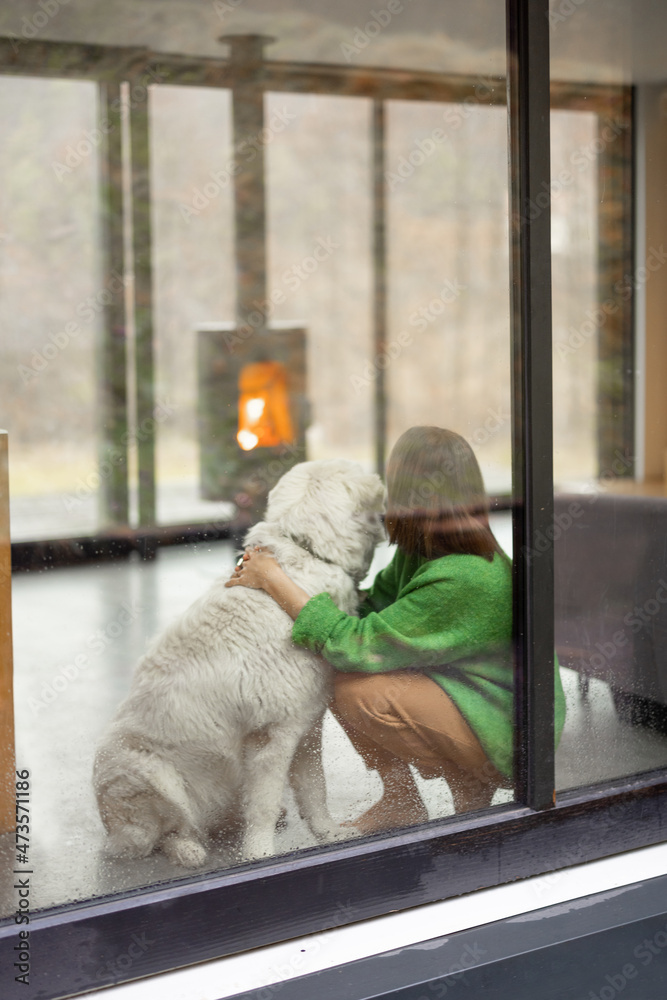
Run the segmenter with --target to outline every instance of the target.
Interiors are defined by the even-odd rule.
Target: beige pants
[[[450,698],[433,679],[417,671],[403,670],[380,674],[346,673],[337,672],[335,678],[335,696],[332,711],[368,767],[381,771],[391,767],[396,758],[415,767],[423,777],[445,777],[452,793],[456,813],[488,806],[497,787],[511,787],[508,781],[489,760],[476,736]]]

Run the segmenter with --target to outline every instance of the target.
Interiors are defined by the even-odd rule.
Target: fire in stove
[[[239,413],[237,442],[244,451],[261,448],[292,444],[295,436],[290,415],[287,373],[283,364],[276,361],[262,361],[244,365],[239,376]]]

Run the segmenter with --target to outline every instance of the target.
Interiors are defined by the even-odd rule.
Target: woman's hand
[[[268,591],[271,576],[282,572],[272,553],[268,550],[264,550],[257,545],[254,549],[246,550],[242,557],[238,560],[231,579],[225,583],[226,587],[240,586]]]
[[[247,550],[238,561],[231,579],[225,583],[225,587],[243,586],[248,588],[263,590],[278,603],[294,621],[309,599],[309,595],[291,580],[278,563],[271,552],[257,546],[253,549]]]

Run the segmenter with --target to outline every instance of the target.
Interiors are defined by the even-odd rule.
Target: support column
[[[637,161],[636,191],[638,224],[635,265],[633,274],[634,296],[636,310],[638,347],[636,384],[638,396],[638,431],[641,436],[637,443],[637,450],[643,459],[640,469],[644,483],[664,481],[663,489],[667,492],[667,340],[665,334],[665,318],[667,314],[667,263],[664,247],[667,242],[667,92],[663,84],[643,84],[635,88],[638,132],[636,139]],[[627,278],[624,283],[626,291],[629,283]]]
[[[131,180],[132,186],[132,236],[134,283],[134,307],[137,445],[138,471],[138,526],[153,526],[156,522],[155,444],[157,426],[155,422],[153,300],[152,277],[152,243],[150,177],[150,146],[148,92],[145,99],[137,104],[131,104],[130,115]]]
[[[386,348],[387,291],[386,185],[385,178],[385,103],[380,99],[373,102],[373,122],[372,131],[373,153],[373,264],[374,286],[374,358],[380,358]],[[386,369],[376,365],[377,377],[374,381],[374,420],[376,472],[384,478],[386,457],[387,401]]]
[[[230,68],[233,74],[233,135],[235,171],[234,178],[234,203],[236,234],[235,248],[236,256],[237,294],[236,314],[239,330],[250,329],[254,334],[266,332],[266,310],[267,288],[266,265],[266,201],[265,197],[264,118],[263,49],[273,38],[257,35],[231,36],[221,37],[230,47]]]
[[[127,392],[127,350],[125,316],[125,278],[123,228],[122,143],[120,83],[99,83],[99,122],[104,124],[105,141],[101,154],[101,237],[103,252],[101,300],[104,305],[99,356],[100,468],[100,512],[102,525],[127,525],[129,521]]]
[[[598,142],[600,149],[598,164],[599,188],[605,195],[600,197],[597,209],[599,231],[598,302],[601,318],[598,337],[598,475],[617,474],[621,458],[622,475],[633,479],[635,470],[634,437],[634,331],[633,326],[634,282],[629,273],[628,261],[632,260],[634,227],[632,182],[633,132],[632,89],[627,87],[614,97],[606,114],[598,116]]]

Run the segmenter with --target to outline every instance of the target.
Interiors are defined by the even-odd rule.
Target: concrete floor
[[[103,854],[103,832],[91,789],[91,765],[96,742],[127,690],[136,661],[150,639],[206,589],[217,575],[229,576],[235,557],[230,543],[221,542],[164,549],[155,562],[126,561],[16,576],[13,584],[17,767],[31,770],[31,908],[38,909],[186,876],[160,855],[134,862],[109,860]],[[617,720],[606,684],[593,681],[586,699],[581,697],[575,674],[563,669],[568,705],[566,729],[557,754],[558,788],[567,788],[667,765],[667,739],[649,731],[631,729]],[[378,776],[368,773],[333,719],[326,719],[324,761],[331,812],[337,820],[352,818],[380,794]],[[0,839],[0,916],[13,912],[15,901],[12,886],[15,854],[12,835]],[[287,823],[277,836],[277,852],[283,854],[314,844],[289,799]],[[444,780],[419,781],[431,819],[452,814],[451,798]],[[239,862],[231,848],[221,848],[211,853],[209,870],[218,870]],[[371,576],[388,560],[388,549],[379,549]],[[505,543],[508,525],[499,521],[495,531]],[[498,792],[495,802],[511,800],[511,792]]]

